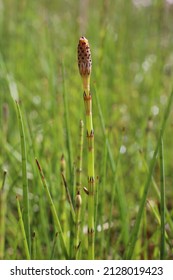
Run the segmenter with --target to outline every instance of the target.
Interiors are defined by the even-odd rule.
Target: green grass
[[[0,256],[4,259],[41,259],[88,258],[88,238],[87,234],[88,216],[87,190],[88,186],[87,169],[87,155],[86,122],[82,85],[77,64],[77,45],[80,37],[84,36],[89,40],[93,64],[91,78],[91,87],[93,112],[95,167],[95,247],[95,259],[173,259],[172,247],[173,241],[173,196],[172,187],[173,183],[172,144],[172,84],[173,74],[172,5],[167,5],[166,1],[155,1],[148,7],[135,6],[132,1],[109,0],[95,1],[91,5],[84,1],[69,0],[65,1],[35,1],[1,0],[0,5],[0,93],[0,185],[4,187],[0,189],[0,243]],[[79,150],[79,123],[82,118],[84,123],[82,170],[80,180],[77,174]],[[82,200],[79,211],[76,207],[76,182],[81,181],[80,189]],[[63,153],[66,165],[63,179],[61,173],[61,161]],[[37,158],[41,168],[37,168],[34,158]],[[65,216],[65,227],[62,221]],[[5,180],[3,175],[7,171]]]

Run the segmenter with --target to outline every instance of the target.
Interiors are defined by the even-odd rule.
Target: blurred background
[[[111,199],[114,174],[112,172],[108,159],[104,176],[103,157],[105,142],[102,132],[95,92],[99,97],[107,134],[114,159],[118,166],[117,176],[118,186],[125,193],[127,218],[130,228],[136,214],[143,184],[144,185],[147,172],[144,163],[148,165],[152,157],[157,140],[163,113],[172,87],[173,63],[173,0],[67,0],[39,0],[0,0],[0,131],[0,173],[8,169],[7,230],[5,258],[14,258],[15,254],[12,244],[15,235],[13,231],[17,220],[15,193],[21,194],[21,165],[19,129],[13,99],[19,100],[21,105],[26,133],[28,164],[28,174],[32,215],[32,226],[36,227],[39,217],[39,196],[35,187],[39,181],[34,161],[35,157],[39,158],[51,188],[54,198],[58,200],[55,187],[60,184],[59,166],[62,152],[68,163],[67,140],[67,132],[65,127],[63,93],[65,87],[69,112],[69,118],[73,163],[76,159],[79,124],[80,118],[85,121],[82,84],[77,65],[77,47],[79,38],[84,35],[89,41],[91,49],[93,63],[91,81],[91,89],[93,96],[93,111],[95,134],[95,167],[101,189],[103,191],[103,180],[105,187],[102,194],[107,202]],[[166,190],[166,202],[172,218],[173,194],[172,188],[173,184],[172,172],[173,168],[173,145],[172,141],[173,111],[167,125],[164,137],[164,147]],[[147,252],[146,258],[157,258],[157,252],[153,255],[154,234],[159,225],[152,214],[148,218],[150,224],[147,230],[147,235],[151,242],[151,247]],[[108,252],[104,244],[100,258],[121,258],[124,246],[120,246],[117,254],[112,253],[111,245]],[[148,200],[159,212],[159,203],[152,188],[150,188]],[[108,220],[110,203],[105,203],[102,210],[104,223]],[[159,165],[157,164],[153,175],[156,183],[159,184]],[[84,154],[84,168],[83,185],[87,184],[86,173],[86,158]],[[118,203],[115,197],[115,207],[113,215],[118,219]],[[16,258],[23,258],[22,250],[19,245]],[[116,230],[111,235],[112,245],[117,239]],[[62,62],[64,66],[64,81],[62,73]],[[69,172],[67,167],[67,178],[69,178]],[[140,252],[138,258],[144,257]],[[88,146],[84,142],[84,150]],[[169,258],[173,257],[169,251]],[[100,239],[98,234],[97,245]]]

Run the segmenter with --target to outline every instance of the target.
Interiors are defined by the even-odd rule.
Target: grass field
[[[91,87],[95,150],[95,171],[94,212],[95,236],[94,241],[95,259],[173,259],[173,141],[172,134],[173,124],[172,93],[173,65],[173,33],[172,29],[173,7],[172,1],[156,0],[103,0],[97,1],[83,0],[48,1],[20,0],[0,0],[0,178],[0,259],[88,259],[88,236],[87,231],[89,215],[88,200],[86,119],[83,98],[83,89],[77,63],[77,45],[81,36],[85,36],[89,41],[92,57]],[[76,188],[78,177],[77,167],[79,163],[79,155],[82,150],[81,197],[77,197]],[[83,147],[80,124],[83,119]],[[80,209],[75,206],[80,204]]]

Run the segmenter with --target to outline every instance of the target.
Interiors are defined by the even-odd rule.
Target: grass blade
[[[160,259],[163,260],[164,260],[165,256],[165,174],[164,159],[163,152],[164,154],[163,145],[163,141],[161,138],[160,149],[160,190],[161,196],[160,200],[161,208],[160,206],[161,216],[161,234],[160,251]]]
[[[165,203],[165,213],[167,221],[170,227],[171,231],[173,231],[173,222],[170,215],[169,210],[168,211],[167,207]],[[158,187],[156,182],[153,176],[152,177],[152,183],[153,187],[158,199],[159,199],[159,201],[161,200],[161,196],[160,194],[159,187]],[[146,168],[147,173],[149,173],[149,169],[145,160],[143,156],[142,159],[143,163],[145,170]],[[142,156],[142,153],[141,154]]]
[[[60,162],[60,174],[62,178],[61,179],[61,192],[60,207],[61,211],[60,220],[63,232],[66,233],[67,231],[67,221],[66,204],[66,190],[64,186],[64,181],[63,176],[65,179],[66,169],[66,163],[64,155],[62,154]]]
[[[5,188],[5,184],[6,176],[7,172],[5,171],[4,170],[3,178],[2,187],[1,185],[0,192],[0,260],[2,260],[4,256],[5,238],[5,220],[7,205],[6,196],[7,198],[7,190]]]
[[[63,173],[62,174],[61,173],[62,177],[65,189],[68,202],[69,202],[71,213],[73,220],[74,222],[75,220],[75,213],[73,205],[71,196],[69,190],[69,188],[68,188],[66,180]]]
[[[26,234],[27,244],[28,242],[29,253],[31,250],[31,246],[30,227],[29,208],[29,195],[28,188],[27,169],[27,164],[26,147],[26,143],[24,129],[23,121],[21,112],[20,107],[18,102],[16,101],[17,114],[18,118],[20,135],[21,146],[22,164],[22,172],[23,190],[23,220]]]
[[[32,259],[30,258],[30,254],[27,240],[25,228],[22,216],[22,214],[19,201],[18,197],[16,195],[17,207],[19,218],[19,222],[21,230],[24,243],[24,247],[27,260],[28,260]]]
[[[58,230],[58,233],[60,237],[62,248],[63,251],[66,258],[68,259],[68,253],[65,241],[63,234],[62,229],[57,213],[52,199],[50,194],[49,189],[47,185],[47,183],[44,176],[42,169],[37,159],[36,158],[36,162],[40,175],[42,181],[46,194],[49,204],[54,220]]]
[[[152,176],[154,169],[158,153],[160,145],[165,129],[167,121],[169,116],[172,103],[173,95],[173,91],[172,91],[168,100],[163,119],[161,126],[161,129],[159,135],[158,140],[154,153],[153,157],[151,161],[149,169],[149,173],[145,184],[143,195],[141,199],[141,200],[135,223],[133,228],[129,243],[128,244],[127,249],[125,253],[125,259],[131,259],[133,255],[133,253],[137,239],[141,221],[142,216],[145,205],[148,192],[152,178]]]

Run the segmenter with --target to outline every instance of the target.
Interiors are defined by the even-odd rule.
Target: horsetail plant
[[[80,233],[81,215],[81,207],[82,203],[81,188],[81,184],[82,168],[82,164],[83,146],[83,122],[84,121],[80,120],[80,124],[79,129],[80,130],[79,145],[78,149],[79,153],[77,158],[76,177],[76,189],[75,208],[76,217],[75,224],[75,259],[78,259],[79,257],[80,239]]]
[[[84,125],[82,120],[80,120],[79,131],[80,129],[80,133],[79,137],[80,136],[78,149],[79,153],[77,157],[76,175],[76,194],[79,193],[81,193],[81,184],[82,168],[82,162],[83,146],[83,129]]]
[[[92,115],[92,96],[90,90],[90,79],[92,64],[90,47],[88,41],[85,37],[80,37],[78,45],[78,64],[79,72],[81,76],[82,80],[84,93],[83,96],[85,108],[86,116],[86,129],[87,133],[88,151],[88,157],[87,161],[88,165],[88,202],[88,259],[94,259],[94,203],[95,180],[94,167],[94,133]]]
[[[62,178],[63,180],[66,193],[67,200],[69,204],[72,217],[73,221],[75,221],[75,213],[73,205],[72,200],[69,189],[67,185],[67,182],[62,172]]]

